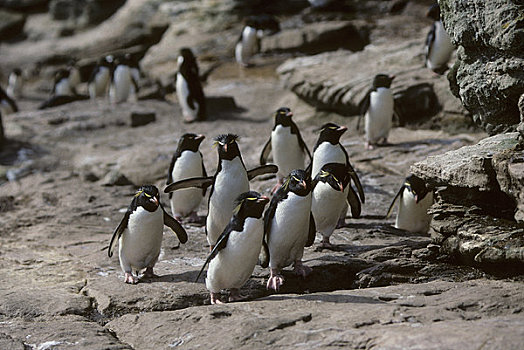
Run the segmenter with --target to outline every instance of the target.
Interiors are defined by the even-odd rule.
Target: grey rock
[[[106,174],[106,175],[102,181],[103,185],[106,186],[122,186],[133,185],[133,182],[128,179],[125,175],[121,173],[116,169],[115,169]]]
[[[465,107],[471,112],[476,120],[491,134],[502,132],[515,127],[519,120],[519,111],[517,105],[519,98],[524,92],[524,77],[518,73],[524,71],[524,59],[522,55],[524,48],[524,30],[522,26],[524,7],[522,3],[509,0],[498,0],[487,2],[480,0],[471,1],[466,3],[458,0],[439,1],[444,25],[453,42],[458,48],[458,55],[455,65],[448,75],[453,93],[460,98]]]
[[[5,41],[15,37],[22,33],[25,24],[26,18],[24,15],[3,10],[0,9],[0,41]]]
[[[146,125],[155,121],[156,119],[156,113],[153,111],[132,111],[130,116],[131,122],[131,127],[136,127]]]
[[[49,4],[49,12],[52,18],[56,20],[69,20],[77,23],[77,28],[100,23],[112,15],[125,3],[125,0],[113,0],[109,1],[93,0],[67,1],[69,0],[51,0]]]
[[[46,9],[47,3],[48,5],[49,0],[0,0],[0,7],[4,7],[10,9],[19,11],[36,10]]]
[[[138,148],[119,157],[117,163],[116,172],[133,184],[139,186],[146,184],[153,183],[159,179],[164,178],[167,173],[167,167],[169,164],[169,160],[168,156],[154,149],[146,148]]]

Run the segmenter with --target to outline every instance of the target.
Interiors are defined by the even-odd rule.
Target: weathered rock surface
[[[21,14],[0,10],[0,41],[5,41],[17,36],[23,32],[25,21],[25,16]]]
[[[524,30],[522,26],[523,21],[524,3],[508,0],[499,0],[487,2],[480,0],[465,2],[454,0],[439,1],[444,25],[453,42],[458,48],[457,62],[449,74],[451,89],[456,96],[460,98],[465,107],[472,113],[475,121],[483,126],[491,134],[505,131],[519,122],[519,111],[517,105],[519,98],[524,92],[524,55]]]
[[[49,4],[49,13],[54,20],[67,20],[76,22],[78,27],[86,26],[100,23],[111,16],[113,14],[125,3],[125,0],[93,0],[75,1],[51,0]]]
[[[0,7],[3,7],[19,11],[32,11],[37,10],[46,9],[49,0],[0,0]]]

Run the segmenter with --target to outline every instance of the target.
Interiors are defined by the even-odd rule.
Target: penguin
[[[231,220],[218,239],[214,247],[197,277],[197,281],[206,265],[209,264],[206,280],[206,286],[210,293],[211,304],[221,304],[219,297],[221,289],[230,289],[229,302],[241,300],[240,289],[250,277],[257,262],[264,235],[264,227],[263,214],[265,206],[269,202],[269,198],[261,195],[253,190],[242,194],[235,201],[236,205]]]
[[[345,163],[328,163],[323,165],[321,169],[313,180],[312,211],[316,226],[316,230],[321,233],[322,237],[321,248],[334,249],[333,245],[330,242],[330,237],[337,226],[340,218],[345,216],[349,201],[352,210],[360,209],[360,202],[351,185],[350,166]],[[353,216],[359,216],[360,212],[354,212]]]
[[[393,95],[390,89],[391,84],[395,76],[390,76],[383,74],[379,74],[374,77],[372,88],[366,94],[359,104],[360,114],[365,116],[365,145],[366,149],[372,149],[378,145],[386,145],[389,132],[392,126],[392,121],[394,110],[394,102]]]
[[[134,82],[131,87],[130,96],[131,96],[131,100],[137,100],[138,88],[138,84],[140,80],[140,75],[141,75],[138,61],[137,60],[132,54],[128,53],[126,53],[124,57],[125,60],[130,69],[131,73],[131,76],[134,81]]]
[[[176,76],[176,89],[178,101],[182,110],[184,122],[188,123],[205,120],[206,116],[206,102],[202,86],[199,79],[199,70],[195,56],[189,48],[182,48],[177,60],[178,66],[178,70]]]
[[[130,98],[132,93],[136,92],[138,89],[137,84],[132,75],[131,70],[125,57],[117,57],[114,62],[111,78],[109,93],[110,102],[114,104],[118,103],[125,102]]]
[[[265,267],[270,266],[270,277],[267,283],[267,288],[278,291],[284,280],[280,270],[293,263],[295,274],[305,277],[311,272],[311,268],[303,264],[302,260],[304,247],[308,247],[313,244],[316,232],[315,221],[311,211],[312,201],[312,183],[310,175],[303,169],[295,169],[288,176],[272,198],[269,206],[264,215],[264,224],[265,240],[261,256],[261,265]]]
[[[110,82],[113,62],[113,57],[109,55],[102,58],[100,58],[92,73],[88,82],[88,86],[89,94],[91,99],[95,99],[96,97],[100,97],[105,96]]]
[[[8,86],[6,90],[7,95],[11,98],[13,99],[17,99],[21,97],[22,93],[23,83],[23,78],[21,69],[17,68],[16,68],[9,74],[8,81]]]
[[[340,163],[346,165],[350,176],[354,183],[358,192],[358,198],[352,187],[349,185],[349,195],[350,197],[348,201],[350,205],[353,218],[359,218],[361,213],[361,203],[365,204],[365,195],[359,178],[356,172],[350,162],[348,154],[344,147],[340,142],[341,136],[347,131],[347,127],[338,125],[334,123],[325,123],[320,129],[319,137],[315,145],[313,153],[313,160],[311,166],[311,175],[314,179],[317,176],[324,165],[330,163]],[[340,218],[337,227],[343,226],[347,210],[347,204],[344,211],[342,210]]]
[[[251,62],[251,57],[256,54],[259,50],[260,46],[260,37],[258,33],[257,26],[255,19],[249,16],[244,22],[245,22],[238,40],[235,47],[235,58],[237,63],[244,67],[248,67],[252,65]]]
[[[166,185],[183,179],[195,177],[207,177],[202,154],[199,150],[199,146],[206,136],[192,133],[185,133],[180,139],[176,150],[170,163]],[[175,218],[180,221],[185,217],[189,216],[189,222],[198,222],[199,220],[197,213],[197,209],[207,190],[192,188],[188,188],[169,193],[172,213]]]
[[[1,86],[0,88],[0,112],[4,115],[10,114],[13,113],[18,112],[18,107],[16,103],[6,92]]]
[[[415,175],[410,175],[405,180],[403,184],[393,200],[385,217],[389,217],[397,200],[400,199],[399,206],[396,218],[395,227],[396,228],[415,233],[428,233],[432,215],[428,214],[428,210],[433,203],[433,192],[429,190],[424,181]]]
[[[426,15],[429,18],[433,19],[434,21],[430,30],[427,35],[425,46],[426,56],[426,67],[438,74],[443,74],[448,68],[447,62],[448,64],[454,49],[454,47],[449,36],[445,30],[440,18],[440,8],[438,3],[430,7]]]
[[[218,150],[218,167],[213,177],[196,177],[175,182],[167,186],[164,190],[165,194],[182,188],[193,187],[197,187],[205,189],[211,186],[208,202],[208,212],[206,220],[206,236],[211,250],[214,247],[221,233],[222,233],[232,217],[235,206],[235,199],[242,193],[249,191],[249,180],[259,175],[270,173],[277,173],[278,167],[274,165],[267,165],[258,167],[247,171],[243,162],[237,142],[239,136],[232,134],[224,134],[217,136],[214,140]]]
[[[77,90],[78,85],[82,82],[80,71],[77,66],[76,61],[77,60],[73,59],[71,60],[70,60],[66,68],[69,74],[69,83],[71,87],[74,91],[78,91]]]
[[[269,155],[272,151],[273,155],[274,163],[278,166],[279,170],[277,174],[277,183],[270,192],[274,193],[281,185],[284,179],[293,169],[304,169],[305,157],[306,153],[310,160],[312,159],[311,154],[301,135],[297,126],[292,119],[293,114],[289,108],[285,107],[280,107],[275,114],[275,122],[269,140],[265,143],[260,156],[260,165],[266,164]]]
[[[54,82],[53,89],[53,96],[69,96],[76,95],[76,90],[71,83],[70,78],[70,71],[66,69],[60,69],[55,72]]]
[[[159,257],[163,235],[163,226],[166,225],[176,234],[181,243],[186,243],[188,238],[186,232],[179,222],[169,215],[164,209],[159,200],[159,192],[156,186],[150,185],[144,185],[136,192],[130,205],[124,216],[114,232],[108,247],[108,256],[112,257],[114,248],[119,241],[119,258],[121,267],[125,275],[125,283],[137,284],[139,280],[138,277],[133,275],[133,271],[138,272],[145,268],[144,277],[155,277],[153,269]]]

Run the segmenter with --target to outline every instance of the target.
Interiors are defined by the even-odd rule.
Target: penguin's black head
[[[395,77],[394,75],[390,76],[383,74],[377,74],[374,78],[373,83],[373,87],[374,89],[382,87],[386,88],[390,88],[392,82]]]
[[[178,150],[181,151],[188,150],[193,152],[197,152],[202,141],[204,140],[205,136],[201,134],[188,133],[184,133],[179,140],[178,145]]]
[[[237,140],[239,139],[238,135],[232,134],[221,134],[215,138],[215,144],[218,148],[219,159],[230,160],[234,159],[236,156],[240,157],[240,151],[238,147]]]
[[[440,19],[440,8],[438,3],[435,3],[429,8],[425,16],[435,21],[439,21]]]
[[[349,168],[347,164],[337,163],[328,163],[323,165],[320,171],[316,176],[316,180],[328,183],[331,187],[337,191],[343,192],[345,188],[346,188],[350,181]]]
[[[275,125],[279,125],[288,126],[292,123],[291,119],[293,115],[292,111],[287,107],[280,107],[275,113]]]
[[[55,72],[55,83],[59,82],[61,80],[68,77],[69,75],[69,71],[65,69],[59,69],[59,70]]]
[[[147,210],[147,211],[152,212],[156,211],[160,203],[159,200],[159,192],[157,187],[153,185],[145,185],[140,187],[138,191],[135,193],[136,205],[138,207],[140,206]]]
[[[327,141],[334,145],[339,143],[340,137],[347,131],[347,127],[343,126],[338,126],[337,124],[333,123],[326,123],[320,128],[319,143],[326,141]]]
[[[312,188],[312,184],[310,175],[305,171],[301,169],[296,169],[292,171],[284,182],[282,188],[289,191],[294,193],[300,196],[307,196],[311,192]]]
[[[21,76],[22,74],[22,72],[20,68],[14,68],[12,72],[17,76]]]
[[[190,65],[196,64],[196,59],[191,49],[186,47],[182,47],[179,52],[178,63],[179,68],[184,65]]]
[[[258,193],[254,191],[250,191],[240,194],[235,202],[236,206],[234,210],[234,215],[244,218],[251,217],[257,218],[261,218],[266,204],[269,202],[269,198]]]
[[[414,175],[410,175],[410,176],[406,178],[404,185],[405,189],[406,188],[414,195],[416,203],[417,203],[424,199],[427,194],[429,191],[424,181],[420,178]]]

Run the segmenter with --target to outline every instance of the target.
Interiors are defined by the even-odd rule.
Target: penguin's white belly
[[[175,163],[172,173],[173,182],[192,177],[199,177],[203,176],[202,165],[202,157],[200,153],[187,150],[182,152],[180,156]],[[174,216],[186,216],[197,209],[203,197],[203,191],[199,188],[188,188],[175,191],[172,193],[171,204],[172,211]]]
[[[206,226],[208,236],[207,237],[209,244],[214,245],[216,241],[231,219],[235,205],[234,201],[242,193],[249,191],[249,182],[247,177],[247,173],[239,157],[237,157],[232,160],[221,160],[222,169],[218,174],[215,181],[213,192],[210,198]]]
[[[315,221],[317,231],[321,233],[323,237],[330,237],[336,227],[339,218],[342,212],[346,207],[346,201],[348,190],[349,190],[347,186],[344,192],[334,190],[330,185],[324,182],[319,182],[316,186],[313,192],[312,207],[312,211]]]
[[[377,142],[382,138],[387,138],[392,125],[392,121],[394,102],[392,92],[387,88],[378,88],[376,92],[371,92],[370,99],[370,105],[365,117],[365,128],[366,138],[368,142],[373,143]]]
[[[120,260],[125,262],[135,269],[142,269],[155,262],[160,252],[163,235],[163,212],[161,208],[157,208],[156,212],[150,212],[139,206],[137,210],[130,215],[128,224],[128,228],[121,236],[119,242],[119,252]]]
[[[131,91],[132,82],[131,73],[129,67],[123,65],[119,65],[114,72],[113,82],[111,86],[110,93],[110,98],[112,102],[116,103],[123,102],[127,101]]]
[[[216,257],[211,260],[208,270],[206,280],[206,286],[208,290],[215,293],[227,288],[238,288],[242,287],[251,275],[257,262],[262,243],[263,235],[263,219],[247,218],[244,224],[244,228],[243,232],[232,231],[229,237],[226,247],[219,252]]]
[[[449,36],[442,25],[441,21],[437,21],[435,24],[435,39],[432,45],[432,48],[427,62],[428,68],[433,69],[437,69],[442,67],[446,65],[449,60],[454,49]]]
[[[94,79],[91,83],[89,87],[89,92],[91,98],[102,96],[106,93],[108,82],[109,84],[110,72],[107,67],[100,67],[99,70]]]
[[[288,266],[297,260],[301,259],[303,255],[303,251],[308,235],[309,221],[311,209],[312,199],[311,193],[304,197],[302,197],[290,192],[287,198],[279,203],[272,221],[268,245],[270,252],[270,267],[279,269]]]
[[[429,232],[429,227],[432,217],[432,216],[427,213],[429,208],[433,203],[433,193],[429,193],[418,203],[416,204],[414,196],[405,188],[401,196],[397,215],[395,227],[399,229],[405,230],[410,232],[425,233]]]
[[[275,164],[279,167],[278,174],[281,178],[288,176],[293,169],[304,169],[304,153],[300,147],[297,135],[291,134],[291,127],[284,127],[278,124],[271,136],[271,145]]]
[[[13,99],[14,99],[20,96],[22,88],[23,82],[22,78],[12,73],[9,77],[8,86],[6,90],[6,94]]]
[[[177,73],[176,85],[177,97],[183,113],[184,118],[188,120],[194,120],[197,118],[199,107],[198,103],[193,99],[193,108],[191,108],[187,101],[188,97],[190,93],[189,87],[187,82],[183,75],[179,73]]]
[[[235,51],[235,57],[237,62],[241,64],[248,65],[251,57],[256,53],[257,39],[257,30],[251,27],[247,26],[243,29],[242,38],[240,42],[236,44]]]
[[[316,177],[316,176],[321,169],[323,165],[330,163],[337,163],[346,164],[346,158],[340,144],[333,145],[328,142],[322,142],[317,148],[314,152],[313,156],[312,173],[312,178]]]
[[[65,78],[63,79],[61,79],[55,86],[55,93],[53,93],[57,96],[66,95],[73,95],[69,80]]]

